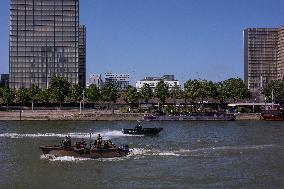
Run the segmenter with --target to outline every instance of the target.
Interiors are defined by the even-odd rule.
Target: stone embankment
[[[262,118],[260,113],[238,113],[240,114],[236,114],[236,120],[261,120],[261,118]]]
[[[96,111],[86,110],[81,112],[81,113],[77,110],[39,110],[34,111],[28,110],[25,110],[21,111],[4,111],[0,112],[0,120],[12,120],[10,121],[17,120],[70,120],[93,120],[97,121],[104,120],[109,121],[130,120],[139,120],[143,119],[143,114],[132,113],[128,113],[126,114],[115,111],[116,112],[108,111]]]
[[[27,110],[17,111],[0,111],[0,120],[12,120],[10,121],[17,120],[59,120],[80,120],[109,121],[132,120],[143,120],[143,114],[135,113],[122,113],[118,111],[105,111],[89,110],[85,110],[80,113],[78,110],[35,110],[37,111]],[[261,115],[258,113],[240,113],[236,115],[236,120],[261,120]]]

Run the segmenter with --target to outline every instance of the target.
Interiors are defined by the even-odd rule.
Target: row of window
[[[40,1],[36,0],[37,1],[31,0],[11,0],[11,4],[12,6],[19,5],[17,6],[22,5],[30,6],[35,5],[39,6],[40,5],[44,6],[57,5],[57,6],[60,5],[64,4],[65,5],[78,5],[78,0],[64,0],[44,1],[45,0]]]
[[[11,31],[10,34],[10,40],[14,40],[18,38],[17,36],[19,36],[29,38],[38,38],[44,40],[48,37],[48,38],[57,37],[72,37],[74,38],[78,36],[79,35],[75,32],[68,32],[60,31],[44,33],[44,34],[40,32],[32,32],[28,31],[28,32],[23,31],[19,31],[18,33],[15,31]]]
[[[30,41],[24,42],[15,42],[11,41],[10,46],[18,47],[22,46],[21,47],[31,46],[30,47],[36,46],[34,47],[52,46],[59,47],[63,46],[66,47],[77,48],[78,46],[78,42],[67,42],[65,41],[61,42],[49,41],[33,42],[28,42]]]
[[[52,63],[60,63],[73,64],[77,64],[77,61],[78,59],[71,56],[69,57],[47,57],[43,56],[39,57],[30,57],[26,56],[28,57],[10,57],[11,64],[19,63],[19,65],[23,65],[25,63],[31,63],[36,64],[45,63],[47,62],[51,64]]]
[[[18,37],[18,43],[27,42],[33,42],[37,43],[38,42],[43,42],[40,44],[44,44],[46,42],[50,42],[54,41],[54,43],[58,44],[62,43],[61,44],[70,42],[75,43],[77,42],[76,38],[74,41],[74,37],[55,37],[55,39],[51,39],[49,38],[45,40],[47,41],[45,41],[41,38],[35,39],[37,38],[19,38]],[[16,42],[17,40],[17,39],[12,39],[10,41],[12,42]]]
[[[59,48],[47,47],[10,47],[10,52],[35,52],[33,53],[41,52],[45,52],[43,53],[50,52],[48,53],[53,52],[63,54],[73,53],[71,54],[73,54],[77,52],[77,49],[71,48],[57,47]]]
[[[50,69],[46,70],[45,68],[39,69],[35,68],[25,69],[26,68],[12,69],[11,72],[13,75],[14,73],[14,77],[24,77],[29,75],[32,74],[42,75],[48,73],[77,73],[77,71],[78,69],[68,67],[70,68],[58,68]]]
[[[63,27],[60,29],[64,29],[65,26],[66,28],[71,27],[72,28],[80,26],[78,22],[71,22],[67,21],[63,22],[56,22],[55,25],[53,21],[41,21],[41,23],[36,24],[31,22],[31,23],[20,22],[18,23],[11,23],[10,27],[11,27],[12,31],[13,29],[24,30],[33,30],[35,26],[36,27],[42,27],[43,31],[46,31],[46,28],[44,27]]]
[[[12,15],[25,16],[65,16],[74,17],[78,17],[78,12],[75,11],[62,13],[63,12],[59,13],[55,13],[48,11],[44,12],[43,12],[39,14],[36,14],[32,12],[18,12],[15,14],[16,13],[12,13]]]

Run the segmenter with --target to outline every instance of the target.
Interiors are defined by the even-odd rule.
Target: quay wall
[[[261,114],[259,113],[240,113],[236,114],[236,120],[261,120]]]
[[[4,111],[0,112],[0,120],[9,120],[13,121],[24,120],[36,121],[43,120],[49,121],[56,120],[79,120],[86,120],[86,121],[90,120],[99,121],[103,120],[108,121],[132,120],[139,120],[143,119],[143,114],[131,113],[125,114],[116,112],[108,111],[82,111],[81,113],[78,111],[73,111],[67,110],[69,111],[59,110],[41,110],[33,111],[29,110],[26,110],[22,111]]]
[[[107,121],[137,120],[143,120],[143,113],[122,113],[118,111],[111,112],[111,110],[107,111],[89,110],[85,110],[80,113],[78,110],[38,110],[34,111],[30,110],[21,110],[23,111],[17,110],[19,111],[0,111],[0,120],[8,121],[9,120],[13,121],[24,120],[31,120],[29,121],[36,120],[34,121],[41,120],[82,120]],[[236,115],[236,120],[261,120],[261,116],[260,113],[240,113]]]

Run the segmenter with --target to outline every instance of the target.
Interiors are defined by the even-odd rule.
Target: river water
[[[128,136],[121,133],[121,128],[132,128],[136,123],[132,121],[110,122],[75,121],[71,122],[63,121],[25,122],[0,122],[0,188],[116,188],[229,188],[284,188],[284,122],[246,121],[224,122],[142,122],[143,127],[163,127],[164,129],[159,136]],[[129,144],[132,152],[129,156],[121,158],[103,159],[92,160],[69,157],[51,158],[42,155],[39,146],[56,144],[68,134],[75,140],[79,140],[83,137],[89,139],[91,131],[93,140],[99,132],[105,139],[111,139],[116,145]]]

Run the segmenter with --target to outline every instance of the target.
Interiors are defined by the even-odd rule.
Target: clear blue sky
[[[111,71],[115,73],[130,73],[132,81],[140,79],[146,76],[159,76],[165,74],[173,74],[182,82],[188,79],[201,78],[218,81],[237,76],[243,78],[243,47],[242,30],[249,27],[278,27],[284,24],[284,0],[80,0],[80,23],[87,25],[87,75],[94,73],[103,73]],[[8,52],[9,0],[1,0],[0,11],[0,73],[8,73]]]

